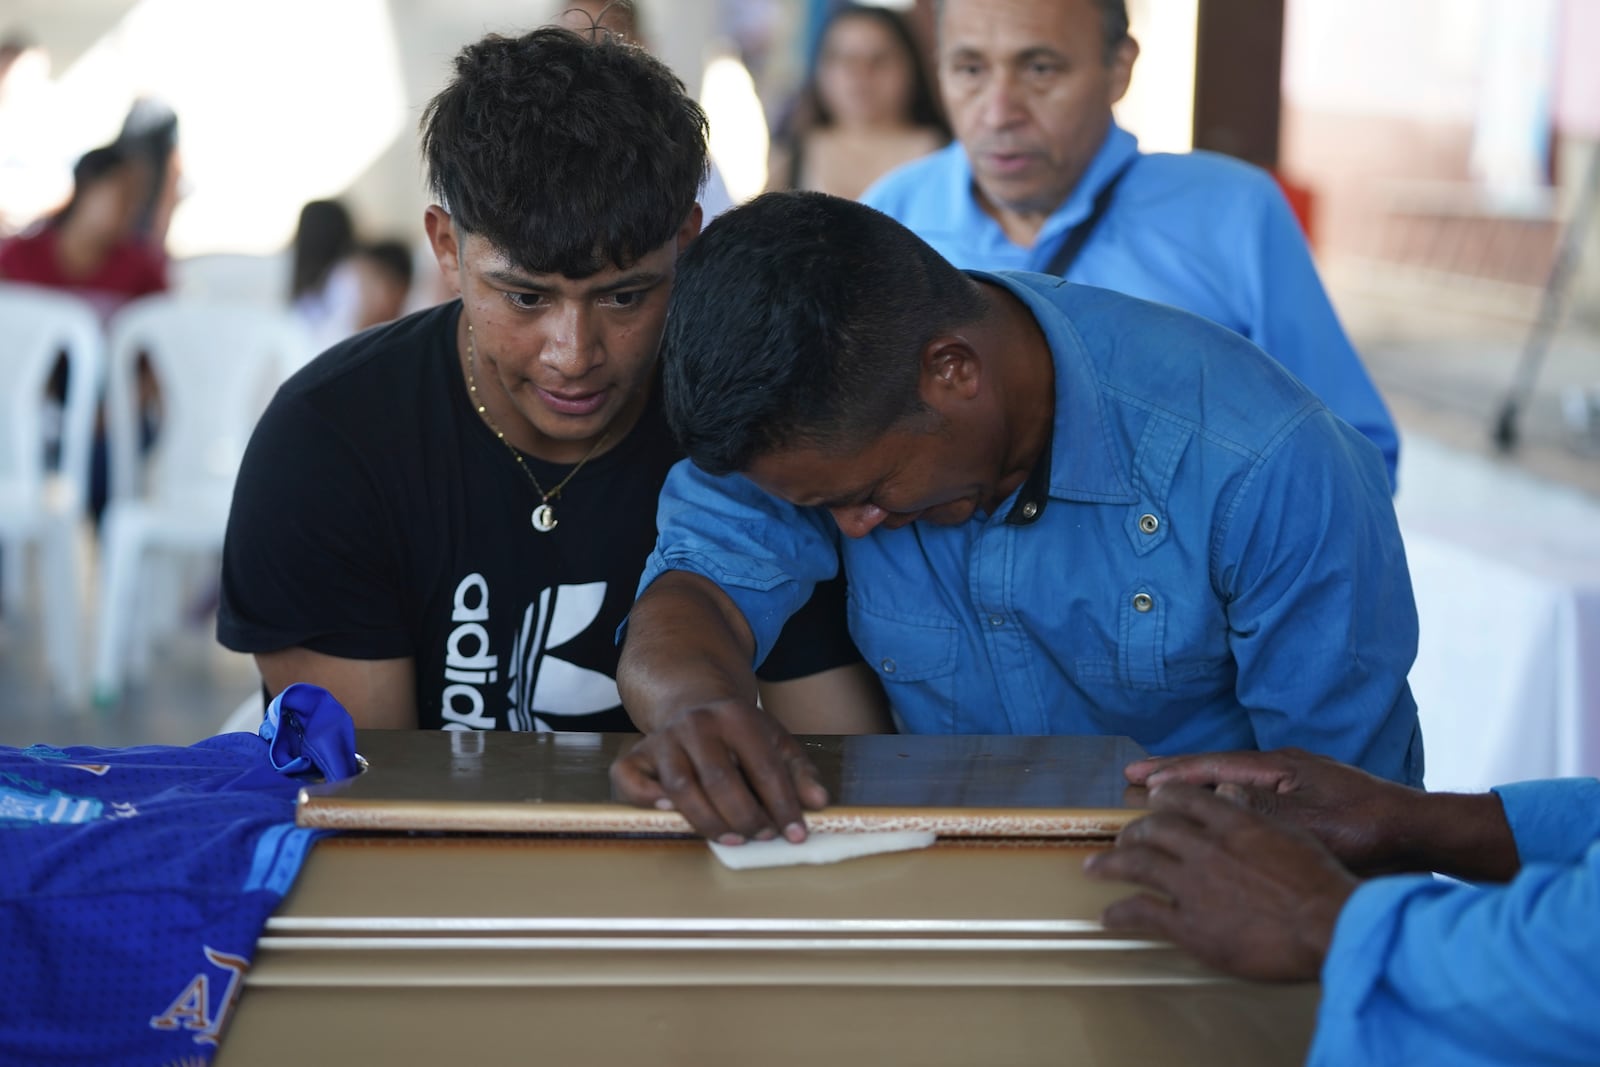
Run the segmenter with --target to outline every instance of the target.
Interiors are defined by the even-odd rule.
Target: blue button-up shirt
[[[1510,1067],[1531,1064],[1593,1065],[1600,1062],[1600,782],[1592,778],[1523,783],[1498,789],[1524,868],[1506,886],[1482,887],[1424,877],[1382,878],[1359,887],[1342,911],[1323,971],[1323,995],[1310,1063],[1318,1067],[1402,1065],[1406,1067]]]
[[[1406,676],[1416,650],[1418,620],[1381,456],[1372,446],[1255,346],[1193,315],[1042,275],[973,275],[1014,292],[1037,318],[1054,356],[1056,396],[1047,494],[1031,523],[1007,522],[1023,486],[993,514],[950,527],[921,522],[843,540],[827,510],[793,507],[738,476],[713,478],[684,462],[670,472],[661,497],[658,544],[643,574],[641,589],[666,569],[694,571],[718,583],[750,621],[759,664],[787,619],[842,562],[848,578],[850,634],[884,683],[900,728],[915,733],[1126,734],[1157,754],[1298,744],[1410,784],[1422,781],[1422,744]]]
[[[897,169],[866,192],[863,201],[904,223],[959,268],[1044,271],[1073,229],[1090,215],[1096,194],[1129,162],[1108,209],[1065,277],[1072,280],[1179,307],[1215,321],[1255,342],[1292,372],[1333,410],[1376,444],[1383,453],[1393,485],[1399,447],[1396,426],[1341,325],[1319,279],[1301,231],[1273,178],[1257,168],[1212,152],[1140,155],[1134,136],[1115,126],[1067,200],[1047,219],[1033,248],[1016,246],[976,199],[969,159],[959,143]]]

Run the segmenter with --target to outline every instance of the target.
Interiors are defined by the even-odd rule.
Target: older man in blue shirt
[[[863,199],[908,226],[960,268],[1041,271],[1182,308],[1233,329],[1263,348],[1382,450],[1392,483],[1399,450],[1395,425],[1344,332],[1319,279],[1304,238],[1273,178],[1253,166],[1210,152],[1141,155],[1133,136],[1116,126],[1110,109],[1127,88],[1139,46],[1129,34],[1125,0],[945,0],[939,6],[939,64],[942,92],[958,141],[885,177]]]
[[[1132,897],[1107,909],[1107,928],[1151,932],[1175,940],[1221,970],[1257,980],[1322,980],[1322,995],[1310,1066],[1369,1065],[1476,1067],[1600,1063],[1600,823],[1600,781],[1591,778],[1518,783],[1479,795],[1429,794],[1388,783],[1301,751],[1222,754],[1141,761],[1127,770],[1133,784],[1149,787],[1154,814],[1125,829],[1115,849],[1087,861],[1090,875],[1142,884],[1163,895]],[[1469,880],[1465,883],[1397,872],[1438,872]],[[1387,875],[1361,882],[1356,874]]]
[[[845,570],[851,634],[885,686],[900,729],[917,733],[1126,734],[1158,754],[1301,744],[1403,782],[1421,782],[1423,750],[1406,676],[1416,649],[1416,616],[1384,467],[1376,449],[1251,343],[1194,315],[1037,274],[962,274],[902,226],[859,204],[814,194],[776,194],[719,218],[687,253],[674,289],[663,350],[665,408],[693,466],[679,464],[662,492],[657,549],[646,566],[618,672],[626,708],[650,739],[613,771],[622,795],[642,804],[672,804],[714,837],[777,831],[803,838],[800,806],[823,802],[795,744],[755,702],[751,674],[815,584]]]

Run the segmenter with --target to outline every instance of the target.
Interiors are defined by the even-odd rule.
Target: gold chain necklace
[[[532,512],[531,523],[536,532],[549,533],[558,523],[554,513],[553,503],[567,485],[604,443],[607,435],[601,435],[587,453],[557,485],[546,491],[523,459],[521,454],[506,438],[505,434],[498,426],[479,397],[476,381],[476,349],[472,324],[468,322],[469,350],[468,385],[474,407],[487,426],[507,449],[540,496],[541,502]]]

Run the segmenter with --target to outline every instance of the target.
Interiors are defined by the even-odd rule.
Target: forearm
[[[358,727],[385,729],[417,729],[418,723],[414,661],[409,658],[378,660],[357,660],[324,655],[302,647],[255,654],[256,662],[269,695],[275,695],[296,682],[306,682],[320,686],[333,694],[347,710]]]
[[[793,734],[848,734],[895,733],[895,728],[882,687],[873,671],[863,663],[856,663],[781,682],[760,682],[761,705]]]
[[[634,723],[643,733],[652,733],[675,714],[687,708],[704,707],[727,702],[756,703],[756,682],[751,663],[755,645],[748,626],[732,601],[711,580],[685,571],[669,571],[656,580],[639,598],[631,612],[618,670],[618,684],[625,707]]]
[[[1424,871],[1440,873],[1468,881],[1503,882],[1511,880],[1520,868],[1517,847],[1499,797],[1492,793],[1476,795],[1416,792],[1402,808],[1391,814],[1389,836],[1391,845],[1383,867],[1389,871]]]

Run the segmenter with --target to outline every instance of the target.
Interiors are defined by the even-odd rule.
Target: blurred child
[[[358,247],[348,263],[356,278],[358,290],[358,308],[355,324],[356,331],[396,319],[405,312],[414,274],[412,253],[406,244],[397,240],[384,240]]]

